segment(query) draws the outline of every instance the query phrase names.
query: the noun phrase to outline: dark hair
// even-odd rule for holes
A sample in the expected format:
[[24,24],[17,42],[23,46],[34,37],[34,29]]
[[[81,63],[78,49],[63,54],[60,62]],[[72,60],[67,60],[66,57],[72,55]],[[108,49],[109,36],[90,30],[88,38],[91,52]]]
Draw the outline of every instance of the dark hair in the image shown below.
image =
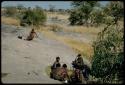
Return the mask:
[[76,55],[79,56],[81,56],[81,54]]
[[34,28],[30,31],[33,32],[35,31]]
[[60,59],[60,57],[56,57],[56,61],[58,59]]
[[62,65],[64,66],[62,67],[67,68],[67,65],[65,64]]

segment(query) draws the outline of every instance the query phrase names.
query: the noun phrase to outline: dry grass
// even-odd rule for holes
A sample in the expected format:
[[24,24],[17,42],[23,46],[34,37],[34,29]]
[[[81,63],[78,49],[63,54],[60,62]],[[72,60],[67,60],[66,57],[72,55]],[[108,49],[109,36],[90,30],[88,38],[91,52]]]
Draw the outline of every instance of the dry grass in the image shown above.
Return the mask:
[[78,40],[68,39],[70,38],[66,38],[65,37],[64,42],[74,49],[75,51],[84,55],[84,57],[85,57],[90,60],[91,60],[91,56],[93,55],[93,49],[91,45],[91,44],[86,43],[77,41]]
[[47,16],[51,18],[56,17],[59,19],[63,19],[67,20],[69,17],[69,15],[67,14],[60,14],[56,12],[55,13],[49,12],[47,12]]
[[20,26],[20,20],[19,19],[15,19],[11,17],[2,17],[1,20],[2,23],[10,25],[19,26]]
[[96,35],[103,29],[101,27],[95,28],[96,27],[92,27],[78,26],[77,26],[68,27],[71,29],[67,29],[69,28],[63,30],[73,32],[82,33],[86,33],[94,35]]
[[[43,27],[42,25],[39,31],[41,31],[43,35],[44,34],[46,37],[57,40],[67,45],[73,49],[76,51],[74,52],[81,53],[85,56],[83,57],[85,57],[90,60],[91,60],[91,58],[93,54],[93,48],[91,44],[89,43],[81,42],[77,40],[71,39],[70,37],[66,37],[59,35],[55,34],[54,31],[50,30],[53,28],[53,25],[48,25]],[[64,31],[76,32],[81,33],[89,33],[94,35],[98,35],[97,34],[99,31],[99,29],[91,28],[86,28],[82,26],[75,26],[75,27],[71,29],[71,28],[68,29],[59,25],[57,23],[56,27],[57,25],[57,28],[59,28]]]
[[62,31],[63,30],[63,26],[62,26],[58,24],[49,24],[51,25],[39,26],[39,31],[54,31],[52,32]]
[[83,33],[90,35],[88,34],[92,35],[97,36],[97,34],[104,28],[100,27],[97,28],[93,27],[88,27],[90,28],[83,26],[68,26],[70,27],[63,26],[60,24],[49,24],[51,25],[41,26],[40,29],[48,31],[52,31],[57,30],[58,31],[63,30],[61,31],[68,32],[78,33],[85,34]]
[[78,53],[82,53],[84,56],[85,57],[90,60],[91,60],[91,56],[93,55],[93,49],[91,45],[91,44],[86,43],[77,41],[78,40],[74,40],[68,37],[60,36],[59,35],[57,36],[54,32],[45,30],[42,30],[42,32],[46,37],[54,39],[64,43],[65,44],[72,48]]

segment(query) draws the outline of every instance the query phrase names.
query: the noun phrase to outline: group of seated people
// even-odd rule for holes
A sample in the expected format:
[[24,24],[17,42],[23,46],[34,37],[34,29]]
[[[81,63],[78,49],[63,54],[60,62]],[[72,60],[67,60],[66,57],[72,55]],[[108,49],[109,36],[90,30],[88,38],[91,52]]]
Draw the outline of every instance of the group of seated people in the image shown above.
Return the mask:
[[[69,80],[71,79],[71,75],[70,78],[67,71],[67,65],[65,64],[62,65],[62,68],[60,63],[59,60],[60,62],[60,57],[56,57],[56,61],[54,63],[51,67],[51,70],[50,77],[57,80],[65,81],[66,79]],[[90,70],[87,65],[85,65],[81,56],[81,54],[78,54],[76,58],[72,63],[74,70],[73,70],[75,75],[73,76],[78,79],[79,79],[78,76],[79,78],[81,71],[82,73],[82,74],[87,81],[88,79],[88,74]]]
[[69,77],[68,74],[67,69],[67,65],[65,64],[62,65],[62,68],[60,63],[59,60],[60,62],[60,57],[56,57],[56,61],[54,63],[51,67],[51,71],[50,76],[51,78],[62,81]]

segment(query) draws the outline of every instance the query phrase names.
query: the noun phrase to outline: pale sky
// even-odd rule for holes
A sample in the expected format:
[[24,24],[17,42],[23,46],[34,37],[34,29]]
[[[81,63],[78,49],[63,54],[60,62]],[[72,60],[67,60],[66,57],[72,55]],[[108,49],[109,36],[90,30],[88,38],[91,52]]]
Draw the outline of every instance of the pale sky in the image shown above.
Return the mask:
[[[2,3],[2,7],[7,6],[16,6],[20,4],[26,7],[35,7],[37,5],[45,9],[49,9],[49,6],[50,4],[55,6],[56,9],[70,9],[71,7],[71,1],[3,1]],[[108,1],[100,1],[102,5],[103,5],[107,4]]]

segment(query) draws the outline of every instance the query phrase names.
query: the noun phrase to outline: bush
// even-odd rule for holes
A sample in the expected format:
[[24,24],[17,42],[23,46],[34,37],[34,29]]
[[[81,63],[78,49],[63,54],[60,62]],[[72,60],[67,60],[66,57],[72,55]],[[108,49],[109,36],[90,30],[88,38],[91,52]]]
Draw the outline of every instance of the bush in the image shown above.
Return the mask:
[[16,7],[11,6],[7,6],[9,7],[6,7],[5,15],[10,17],[11,15],[12,17],[16,15],[18,11],[17,11]]
[[123,11],[123,6],[122,8],[120,4],[124,4],[120,2],[111,2],[108,6],[112,8],[105,8],[111,10],[105,11],[111,16],[107,17],[107,18],[104,23],[108,24],[107,25],[107,27],[101,32],[100,32],[96,42],[95,42],[93,46],[94,48],[94,53],[92,65],[92,75],[98,78],[101,78],[102,82],[107,83],[123,83],[124,79],[123,75],[124,69],[123,71],[124,59],[124,48],[123,50],[124,44],[124,39],[123,34],[124,36],[123,27],[124,26],[120,26],[119,20],[122,18],[121,14]]
[[95,7],[98,7],[98,3],[99,5],[98,1],[73,1],[72,4],[73,8],[74,7],[71,12],[70,15],[70,16],[69,20],[71,25],[83,25],[83,24],[88,26],[90,18],[90,15],[92,11]]
[[69,19],[71,25],[79,25],[83,24],[83,17],[81,11],[80,13],[80,9],[78,12],[78,9],[76,13],[76,10],[72,10],[74,11],[71,11]]
[[102,9],[96,9],[92,11],[90,15],[91,23],[91,25],[96,26],[98,26],[102,24],[103,22],[103,25],[105,21],[109,21],[105,19],[106,16],[106,18],[108,17],[104,14]]
[[115,27],[116,26],[111,26],[107,28],[108,29],[100,33],[98,38],[96,42],[95,42],[93,46],[94,48],[94,55],[92,65],[92,75],[98,78],[101,78],[102,79],[104,83],[111,82],[115,81],[116,78],[118,80],[117,84],[119,81],[123,81],[123,76],[122,78],[123,72],[123,68],[124,56],[124,52],[123,48],[124,44],[123,33],[123,28]]
[[32,9],[28,9],[24,14],[21,20],[21,24],[25,23],[29,25],[36,25],[34,26],[43,25],[45,23],[46,19],[46,15],[42,9],[39,9],[38,8],[31,10]]

